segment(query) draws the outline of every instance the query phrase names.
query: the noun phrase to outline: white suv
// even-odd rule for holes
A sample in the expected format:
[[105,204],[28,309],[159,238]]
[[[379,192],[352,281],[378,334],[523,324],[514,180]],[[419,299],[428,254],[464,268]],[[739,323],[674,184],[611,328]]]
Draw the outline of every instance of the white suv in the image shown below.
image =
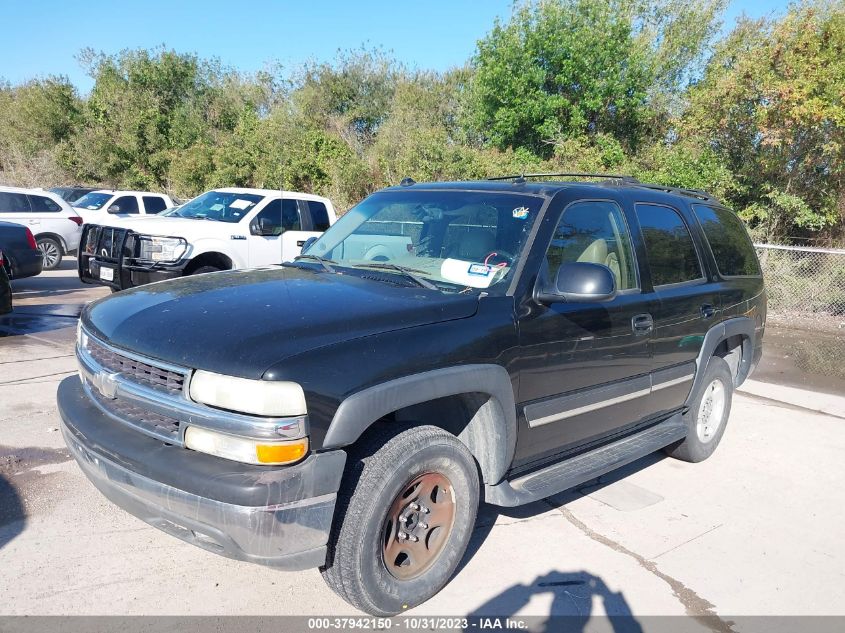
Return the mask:
[[34,236],[43,260],[43,270],[52,270],[57,268],[65,254],[72,254],[77,250],[81,235],[82,218],[57,194],[46,191],[0,186],[0,220],[21,224],[29,227]]
[[308,239],[320,236],[336,219],[335,210],[328,199],[310,194],[261,189],[222,188],[207,192],[159,216],[114,217],[107,225],[85,223],[79,259],[79,277],[84,282],[105,285],[117,290],[170,278],[224,270],[272,265],[295,259]]
[[74,208],[83,218],[86,223],[109,224],[113,216],[148,215],[155,215],[175,205],[173,201],[168,195],[159,193],[138,191],[99,190],[88,193],[73,203]]

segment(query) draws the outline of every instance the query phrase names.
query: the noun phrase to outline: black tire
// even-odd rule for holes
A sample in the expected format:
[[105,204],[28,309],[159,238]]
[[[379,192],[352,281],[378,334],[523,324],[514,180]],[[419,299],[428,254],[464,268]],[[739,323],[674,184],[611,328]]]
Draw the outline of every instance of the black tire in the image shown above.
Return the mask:
[[42,270],[54,270],[59,267],[62,261],[63,253],[62,247],[58,240],[50,237],[39,237],[36,241],[37,247],[42,255]]
[[[373,433],[350,451],[346,471],[339,495],[326,565],[320,570],[328,586],[350,604],[371,615],[391,616],[422,603],[436,594],[447,584],[466,551],[474,526],[479,503],[479,479],[476,463],[466,447],[452,434],[433,426],[401,426],[384,433]],[[404,497],[408,487],[421,478],[445,476],[451,485],[451,497],[445,498],[445,488],[440,488],[440,500],[454,501],[450,531],[438,532],[438,527],[416,522],[417,528],[430,528],[412,547],[433,542],[439,549],[414,578],[399,579],[394,574],[403,568],[384,561],[387,545],[402,536],[393,527],[404,530],[414,522],[411,516],[405,524],[391,521],[387,514],[399,505],[420,501],[420,513],[428,509],[432,514],[418,514],[418,518],[437,515],[439,506],[412,495]],[[427,502],[435,509],[425,508]]]
[[[710,359],[700,386],[684,418],[688,428],[687,438],[663,450],[669,455],[687,462],[701,462],[712,455],[723,437],[731,410],[733,387],[733,378],[729,367],[725,360],[720,357],[715,356]],[[706,410],[702,411],[702,401],[709,396],[713,402],[713,391],[719,389],[717,382],[723,390],[724,398],[721,417],[716,418],[718,426],[710,424],[710,434],[704,429],[700,435],[699,422],[707,418],[699,419]]]
[[213,272],[217,272],[221,269],[213,266],[201,266],[195,270],[190,273],[190,275],[195,275]]

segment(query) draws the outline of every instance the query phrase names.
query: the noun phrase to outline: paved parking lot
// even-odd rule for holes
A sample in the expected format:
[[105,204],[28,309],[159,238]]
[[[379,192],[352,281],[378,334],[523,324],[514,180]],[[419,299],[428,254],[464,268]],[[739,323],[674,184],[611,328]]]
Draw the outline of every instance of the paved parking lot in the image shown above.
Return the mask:
[[[485,506],[468,557],[456,578],[442,593],[413,613],[444,615],[483,614],[547,615],[551,614],[718,615],[717,628],[731,631],[730,616],[761,614],[845,614],[845,551],[840,540],[845,532],[845,403],[842,384],[828,380],[816,382],[792,377],[774,348],[746,394],[737,394],[727,433],[715,457],[697,466],[654,455],[588,486],[524,508],[499,512]],[[16,310],[0,322],[0,614],[347,614],[353,611],[325,587],[317,571],[283,573],[218,557],[165,535],[110,505],[84,478],[64,448],[55,407],[55,390],[60,380],[76,370],[72,351],[76,316],[86,302],[109,293],[101,288],[81,287],[68,260],[59,271],[14,283]]]

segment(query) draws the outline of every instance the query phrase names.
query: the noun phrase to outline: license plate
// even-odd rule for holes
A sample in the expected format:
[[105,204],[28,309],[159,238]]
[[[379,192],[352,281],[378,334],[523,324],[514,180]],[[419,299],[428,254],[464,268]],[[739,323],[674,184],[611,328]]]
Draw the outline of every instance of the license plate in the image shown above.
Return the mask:
[[100,279],[108,281],[114,281],[114,269],[106,267],[101,267],[99,273]]

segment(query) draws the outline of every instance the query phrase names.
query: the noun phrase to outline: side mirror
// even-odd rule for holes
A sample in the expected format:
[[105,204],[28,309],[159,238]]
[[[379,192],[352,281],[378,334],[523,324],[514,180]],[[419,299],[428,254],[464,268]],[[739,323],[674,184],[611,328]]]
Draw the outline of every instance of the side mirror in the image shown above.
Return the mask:
[[120,213],[120,206],[115,204],[108,207],[107,212],[111,214],[116,214]]
[[316,242],[318,238],[314,236],[310,236],[303,244],[301,250],[304,253]]
[[561,265],[554,279],[540,284],[535,292],[535,299],[542,303],[549,304],[563,301],[582,302],[602,302],[612,300],[617,294],[616,282],[612,271],[606,266],[599,264],[583,262],[569,262]]
[[271,219],[266,217],[264,218],[260,218],[251,225],[251,234],[259,236],[279,236],[282,232],[281,227],[278,225],[273,223]]

